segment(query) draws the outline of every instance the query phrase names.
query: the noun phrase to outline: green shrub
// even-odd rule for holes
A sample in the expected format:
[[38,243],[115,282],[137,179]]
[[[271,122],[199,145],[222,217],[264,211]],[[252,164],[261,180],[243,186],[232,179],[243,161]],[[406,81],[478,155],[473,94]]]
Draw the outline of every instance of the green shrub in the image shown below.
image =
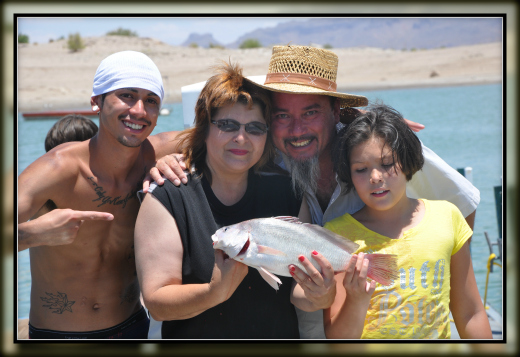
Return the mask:
[[209,48],[211,48],[224,49],[224,46],[222,46],[217,44],[209,43]]
[[18,37],[18,43],[29,43],[29,36],[24,34],[19,34]]
[[198,44],[194,42],[193,42],[191,43],[190,43],[189,47],[192,48],[198,48]]
[[120,36],[138,37],[137,33],[132,31],[128,29],[118,28],[117,30],[108,32],[106,35],[111,36],[113,35]]
[[326,49],[331,49],[334,47],[328,43],[327,43],[323,45],[323,48]]
[[261,43],[256,39],[247,39],[241,43],[239,47],[241,49],[255,48],[262,47]]
[[85,46],[81,37],[79,33],[74,33],[76,34],[69,34],[68,40],[67,44],[69,49],[73,52],[76,52],[84,48],[85,48]]

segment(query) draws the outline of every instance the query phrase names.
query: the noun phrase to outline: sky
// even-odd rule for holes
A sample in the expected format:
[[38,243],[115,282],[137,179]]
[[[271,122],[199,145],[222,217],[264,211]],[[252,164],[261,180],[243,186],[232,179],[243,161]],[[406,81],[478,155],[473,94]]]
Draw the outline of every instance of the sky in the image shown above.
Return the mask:
[[274,27],[280,23],[291,21],[303,21],[309,19],[294,17],[257,17],[253,18],[241,17],[233,17],[233,21],[225,17],[143,17],[139,18],[135,17],[42,17],[18,17],[18,34],[28,35],[30,43],[47,43],[51,39],[55,40],[62,36],[66,38],[70,34],[79,32],[82,37],[102,36],[111,31],[121,28],[130,30],[137,33],[139,37],[150,37],[171,45],[181,45],[188,37],[192,33],[206,34],[211,33],[216,41],[224,45],[234,42],[242,35],[258,28]]

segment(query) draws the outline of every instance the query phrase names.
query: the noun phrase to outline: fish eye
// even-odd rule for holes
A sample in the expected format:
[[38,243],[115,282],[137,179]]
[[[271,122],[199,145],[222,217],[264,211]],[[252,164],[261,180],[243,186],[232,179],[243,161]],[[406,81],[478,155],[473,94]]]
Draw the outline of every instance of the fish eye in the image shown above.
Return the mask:
[[224,228],[224,232],[226,232],[228,228],[226,228],[228,227]]

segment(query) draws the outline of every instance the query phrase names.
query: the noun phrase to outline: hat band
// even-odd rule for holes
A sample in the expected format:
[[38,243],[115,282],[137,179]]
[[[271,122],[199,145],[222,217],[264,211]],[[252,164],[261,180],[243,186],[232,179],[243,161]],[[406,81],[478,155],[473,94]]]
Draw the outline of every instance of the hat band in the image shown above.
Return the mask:
[[281,83],[285,83],[300,84],[308,86],[311,86],[327,91],[335,92],[337,87],[336,83],[319,77],[309,75],[292,73],[268,73],[264,84]]

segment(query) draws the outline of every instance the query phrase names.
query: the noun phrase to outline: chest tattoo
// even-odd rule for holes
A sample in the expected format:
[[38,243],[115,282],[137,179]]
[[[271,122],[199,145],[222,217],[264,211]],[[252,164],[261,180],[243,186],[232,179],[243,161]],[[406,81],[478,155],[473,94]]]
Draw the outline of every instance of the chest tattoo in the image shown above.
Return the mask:
[[93,179],[93,176],[88,178],[94,186],[95,193],[97,194],[97,198],[92,200],[92,202],[100,202],[97,207],[102,206],[106,204],[118,205],[122,205],[122,208],[125,208],[127,203],[129,199],[136,198],[137,191],[130,192],[123,198],[119,196],[114,197],[106,195],[106,191],[104,191],[103,187],[98,185]]

